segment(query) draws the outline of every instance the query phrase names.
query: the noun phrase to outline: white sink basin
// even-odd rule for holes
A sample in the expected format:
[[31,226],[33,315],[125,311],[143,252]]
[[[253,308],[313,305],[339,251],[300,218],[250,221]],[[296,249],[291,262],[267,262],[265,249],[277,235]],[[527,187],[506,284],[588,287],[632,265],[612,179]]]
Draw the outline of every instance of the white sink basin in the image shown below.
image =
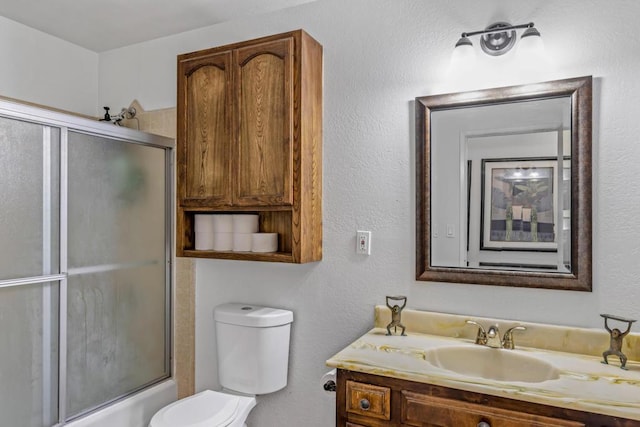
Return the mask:
[[455,346],[436,348],[425,353],[425,360],[436,367],[458,373],[462,375],[500,381],[536,383],[559,378],[559,372],[554,366],[547,362],[521,353],[516,350],[497,349],[475,345],[473,346]]

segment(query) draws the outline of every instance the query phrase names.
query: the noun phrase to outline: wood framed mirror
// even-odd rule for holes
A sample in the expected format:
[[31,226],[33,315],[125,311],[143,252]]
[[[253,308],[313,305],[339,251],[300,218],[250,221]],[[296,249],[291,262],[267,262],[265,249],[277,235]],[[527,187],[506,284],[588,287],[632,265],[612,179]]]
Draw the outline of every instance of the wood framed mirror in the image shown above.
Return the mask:
[[446,282],[586,291],[592,289],[592,78],[588,76],[526,85],[421,97],[416,98],[416,278],[421,281]]

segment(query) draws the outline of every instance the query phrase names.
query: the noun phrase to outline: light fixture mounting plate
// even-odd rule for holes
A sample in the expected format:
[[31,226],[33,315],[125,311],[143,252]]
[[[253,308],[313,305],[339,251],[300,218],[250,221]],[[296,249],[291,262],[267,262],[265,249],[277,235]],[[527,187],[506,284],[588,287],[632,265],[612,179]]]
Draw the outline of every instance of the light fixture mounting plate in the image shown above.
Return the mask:
[[513,26],[511,24],[504,22],[497,22],[487,27],[486,30],[491,32],[485,34],[480,37],[480,44],[483,51],[489,55],[494,56],[499,56],[505,54],[514,46],[517,37],[515,29],[500,31],[501,28],[508,28]]

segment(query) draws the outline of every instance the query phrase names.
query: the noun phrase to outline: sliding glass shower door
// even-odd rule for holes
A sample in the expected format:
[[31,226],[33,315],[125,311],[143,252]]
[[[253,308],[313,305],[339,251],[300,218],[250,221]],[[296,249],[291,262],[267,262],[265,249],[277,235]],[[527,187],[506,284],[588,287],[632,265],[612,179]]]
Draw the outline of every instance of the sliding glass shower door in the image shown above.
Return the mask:
[[73,132],[68,133],[68,232],[67,415],[73,416],[149,383],[168,373],[165,355],[166,275],[166,247],[165,150]]
[[122,128],[11,104],[10,110],[0,101],[0,397],[1,424],[29,427],[43,427],[59,425],[170,376],[170,355],[171,141]]
[[2,177],[0,188],[0,397],[0,424],[16,426],[49,426],[58,422],[59,330],[59,244],[60,130],[47,126],[0,117],[0,173]]

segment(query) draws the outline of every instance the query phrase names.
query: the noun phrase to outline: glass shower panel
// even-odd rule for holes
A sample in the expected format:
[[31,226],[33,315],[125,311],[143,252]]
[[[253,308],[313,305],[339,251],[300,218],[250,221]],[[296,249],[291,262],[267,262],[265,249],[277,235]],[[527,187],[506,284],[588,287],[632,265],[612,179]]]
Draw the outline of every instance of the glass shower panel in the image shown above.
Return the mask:
[[86,271],[90,267],[120,264],[136,265],[164,263],[166,254],[165,233],[165,150],[101,137],[69,132],[68,176],[69,256],[68,265],[70,274]]
[[67,417],[72,417],[133,391],[149,383],[168,376],[167,286],[166,197],[165,150],[97,136],[68,132],[68,250],[67,379]]
[[59,171],[60,133],[59,129],[8,118],[0,117],[0,175],[2,179],[0,187],[0,199],[4,208],[0,210],[0,242],[11,242],[0,247],[0,280],[24,277],[33,277],[58,272],[59,188]]
[[165,302],[164,271],[158,264],[137,268],[69,277],[68,285],[67,414],[70,418],[138,389],[142,386],[169,375],[169,371],[165,363]]
[[55,425],[58,420],[58,304],[59,286],[57,282],[0,288],[0,380],[0,426],[41,427]]

